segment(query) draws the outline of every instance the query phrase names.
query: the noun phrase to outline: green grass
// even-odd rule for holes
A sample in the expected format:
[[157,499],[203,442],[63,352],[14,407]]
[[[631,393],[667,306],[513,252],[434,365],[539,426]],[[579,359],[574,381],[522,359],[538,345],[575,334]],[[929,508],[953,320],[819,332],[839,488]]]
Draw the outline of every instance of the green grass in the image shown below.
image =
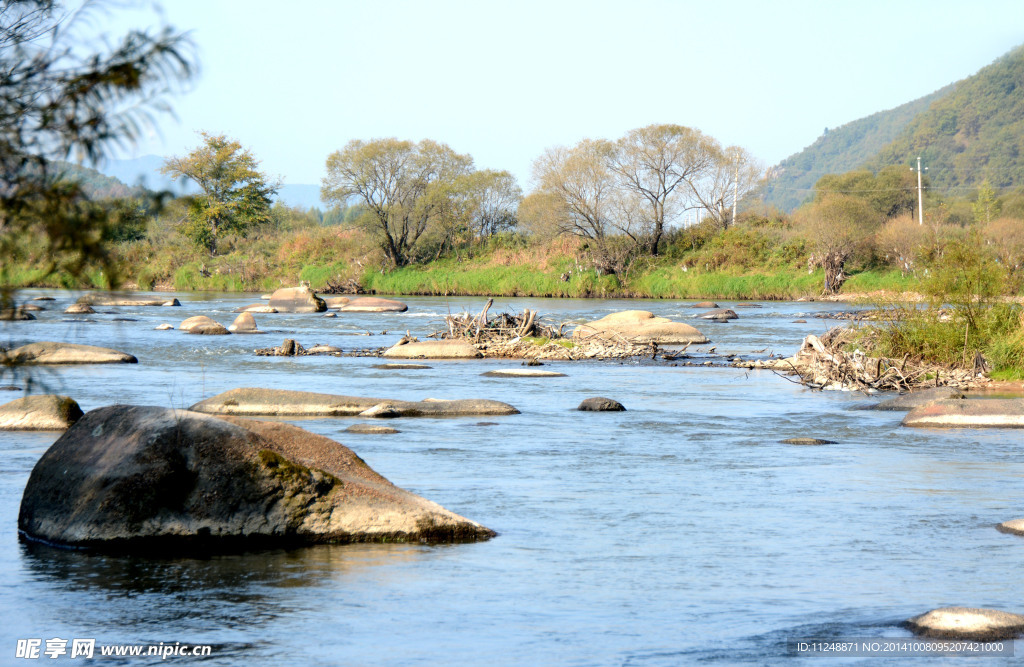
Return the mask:
[[299,280],[308,281],[313,289],[317,289],[325,287],[329,281],[340,281],[342,277],[348,273],[348,264],[343,261],[336,261],[329,264],[311,264],[303,266],[299,273]]
[[903,292],[920,290],[920,281],[912,276],[904,276],[901,272],[892,270],[884,271],[876,271],[872,270],[857,273],[851,276],[843,286],[842,291],[849,293],[865,293],[879,291],[889,291],[898,293]]
[[631,292],[638,296],[652,298],[712,298],[742,300],[772,300],[793,299],[820,294],[823,277],[820,271],[809,274],[805,271],[782,269],[771,272],[756,272],[734,273],[727,271],[705,272],[692,269],[684,272],[679,267],[662,267],[647,272],[630,281]]
[[387,294],[413,294],[488,296],[590,297],[615,296],[622,293],[622,287],[614,276],[598,276],[592,271],[574,274],[569,281],[561,281],[562,272],[557,268],[545,271],[526,266],[464,264],[449,260],[442,260],[423,266],[406,267],[384,274],[368,270],[362,278],[362,284],[368,291]]

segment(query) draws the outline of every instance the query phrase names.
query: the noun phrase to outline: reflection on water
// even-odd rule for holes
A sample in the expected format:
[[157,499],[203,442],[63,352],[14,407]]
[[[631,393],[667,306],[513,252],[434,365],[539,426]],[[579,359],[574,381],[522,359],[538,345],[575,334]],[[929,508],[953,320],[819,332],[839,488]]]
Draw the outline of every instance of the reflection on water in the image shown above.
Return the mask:
[[[348,445],[388,479],[500,532],[491,542],[443,547],[408,545],[344,545],[196,558],[153,559],[89,554],[17,542],[15,531],[18,503],[30,470],[55,435],[0,433],[0,522],[0,606],[17,611],[0,626],[0,652],[20,637],[94,637],[103,642],[185,642],[214,644],[214,657],[203,664],[382,664],[467,662],[620,664],[773,663],[790,660],[790,637],[906,636],[899,621],[937,606],[960,604],[1023,611],[1024,586],[1016,575],[1024,540],[994,530],[993,524],[1024,515],[1024,475],[1019,432],[902,430],[899,414],[854,410],[864,396],[807,391],[767,372],[630,363],[548,363],[568,378],[498,380],[480,377],[487,370],[519,366],[517,361],[430,362],[431,369],[403,372],[375,370],[376,358],[260,358],[251,352],[286,338],[347,348],[389,346],[408,330],[421,337],[433,331],[448,312],[479,310],[481,299],[409,299],[409,314],[368,314],[255,316],[268,336],[201,338],[152,328],[203,313],[229,323],[232,308],[255,301],[251,295],[180,295],[183,307],[91,316],[89,326],[61,322],[61,301],[32,325],[32,337],[118,347],[139,357],[139,365],[56,369],[51,378],[87,409],[115,402],[185,407],[228,388],[258,386],[402,399],[483,397],[513,403],[523,414],[490,419],[401,419],[399,435],[345,434],[350,418],[289,420]],[[718,352],[793,351],[806,333],[821,333],[835,322],[792,323],[808,305],[773,303],[722,326],[697,323],[710,337]],[[687,322],[695,314],[684,303],[519,299],[495,303],[494,310],[534,308],[556,320],[592,320],[619,309],[642,308]],[[623,402],[628,412],[600,414],[575,412],[581,399],[604,395]],[[819,437],[838,444],[810,448],[779,444],[790,437]],[[0,326],[0,336],[14,340],[30,331],[12,323]],[[395,332],[354,338],[352,331]],[[119,315],[139,322],[112,322]]]

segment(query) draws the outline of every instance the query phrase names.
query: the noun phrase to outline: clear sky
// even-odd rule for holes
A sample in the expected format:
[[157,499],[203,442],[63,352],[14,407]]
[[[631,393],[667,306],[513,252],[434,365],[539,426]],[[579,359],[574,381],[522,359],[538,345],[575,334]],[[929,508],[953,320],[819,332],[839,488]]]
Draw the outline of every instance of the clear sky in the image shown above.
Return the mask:
[[614,139],[631,129],[653,123],[676,123],[696,128],[727,145],[742,145],[769,166],[811,144],[824,130],[909,101],[972,74],[1024,40],[1024,0],[692,1],[539,1],[263,0],[166,0],[161,16],[152,9],[114,12],[108,24],[112,36],[128,26],[159,26],[161,20],[191,34],[199,49],[201,73],[189,92],[171,98],[177,119],[164,118],[159,134],[140,144],[135,154],[181,155],[198,145],[197,130],[226,134],[251,148],[267,173],[293,184],[320,183],[327,155],[355,138],[435,139],[472,156],[479,168],[508,169],[528,190],[531,163],[547,146],[572,144],[585,137]]

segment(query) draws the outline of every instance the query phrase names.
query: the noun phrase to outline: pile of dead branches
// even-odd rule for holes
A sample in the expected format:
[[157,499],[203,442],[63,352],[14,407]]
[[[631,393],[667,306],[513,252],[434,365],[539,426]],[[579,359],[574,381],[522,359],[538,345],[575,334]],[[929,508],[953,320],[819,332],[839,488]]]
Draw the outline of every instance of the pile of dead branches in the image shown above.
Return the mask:
[[652,355],[652,345],[605,340],[598,338],[580,341],[571,339],[571,329],[566,333],[566,324],[562,323],[557,328],[541,322],[537,312],[526,308],[521,314],[505,313],[492,317],[488,315],[494,299],[489,299],[479,314],[462,313],[446,316],[446,329],[430,334],[433,338],[462,340],[473,343],[486,357],[496,357],[526,359],[567,360],[620,358]]
[[533,337],[553,339],[562,339],[564,324],[557,329],[539,322],[537,311],[526,309],[520,314],[506,313],[490,318],[488,312],[494,301],[489,298],[482,310],[477,316],[466,312],[447,316],[445,321],[448,329],[433,333],[433,338],[469,340],[473,342],[494,343],[509,341],[516,338]]
[[907,356],[901,359],[868,356],[859,349],[847,350],[855,341],[856,333],[849,329],[838,327],[830,330],[820,337],[810,335],[805,338],[799,351],[793,357],[752,363],[751,367],[769,368],[795,377],[796,382],[815,389],[868,390],[889,390],[906,391],[920,388],[938,386],[966,387],[976,382],[979,374],[983,376],[987,369],[984,359],[976,359],[973,368],[961,368],[938,364]]

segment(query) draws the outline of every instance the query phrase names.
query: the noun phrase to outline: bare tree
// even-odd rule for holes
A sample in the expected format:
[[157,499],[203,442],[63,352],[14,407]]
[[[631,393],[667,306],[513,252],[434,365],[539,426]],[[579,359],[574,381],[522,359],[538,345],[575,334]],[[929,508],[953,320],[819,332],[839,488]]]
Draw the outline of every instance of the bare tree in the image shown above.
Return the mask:
[[609,168],[618,177],[618,186],[630,195],[623,201],[642,207],[629,213],[631,227],[643,229],[643,247],[647,253],[657,256],[660,242],[667,225],[675,221],[687,207],[687,201],[696,184],[706,180],[720,160],[720,149],[715,141],[696,130],[678,125],[649,125],[629,132],[616,143],[616,150],[610,157]]
[[746,150],[737,146],[717,150],[708,168],[695,179],[688,180],[689,194],[693,201],[692,207],[703,209],[709,217],[725,229],[734,222],[732,218],[733,202],[741,201],[762,183],[764,171],[762,165]]
[[623,226],[614,224],[612,216],[615,212],[616,181],[608,165],[616,147],[609,141],[585,139],[572,148],[559,147],[549,149],[532,165],[539,197],[529,203],[537,219],[544,219],[556,226],[558,232],[575,235],[586,240],[593,253],[595,266],[601,273],[619,273],[622,269],[622,262],[615,250],[612,238]]

